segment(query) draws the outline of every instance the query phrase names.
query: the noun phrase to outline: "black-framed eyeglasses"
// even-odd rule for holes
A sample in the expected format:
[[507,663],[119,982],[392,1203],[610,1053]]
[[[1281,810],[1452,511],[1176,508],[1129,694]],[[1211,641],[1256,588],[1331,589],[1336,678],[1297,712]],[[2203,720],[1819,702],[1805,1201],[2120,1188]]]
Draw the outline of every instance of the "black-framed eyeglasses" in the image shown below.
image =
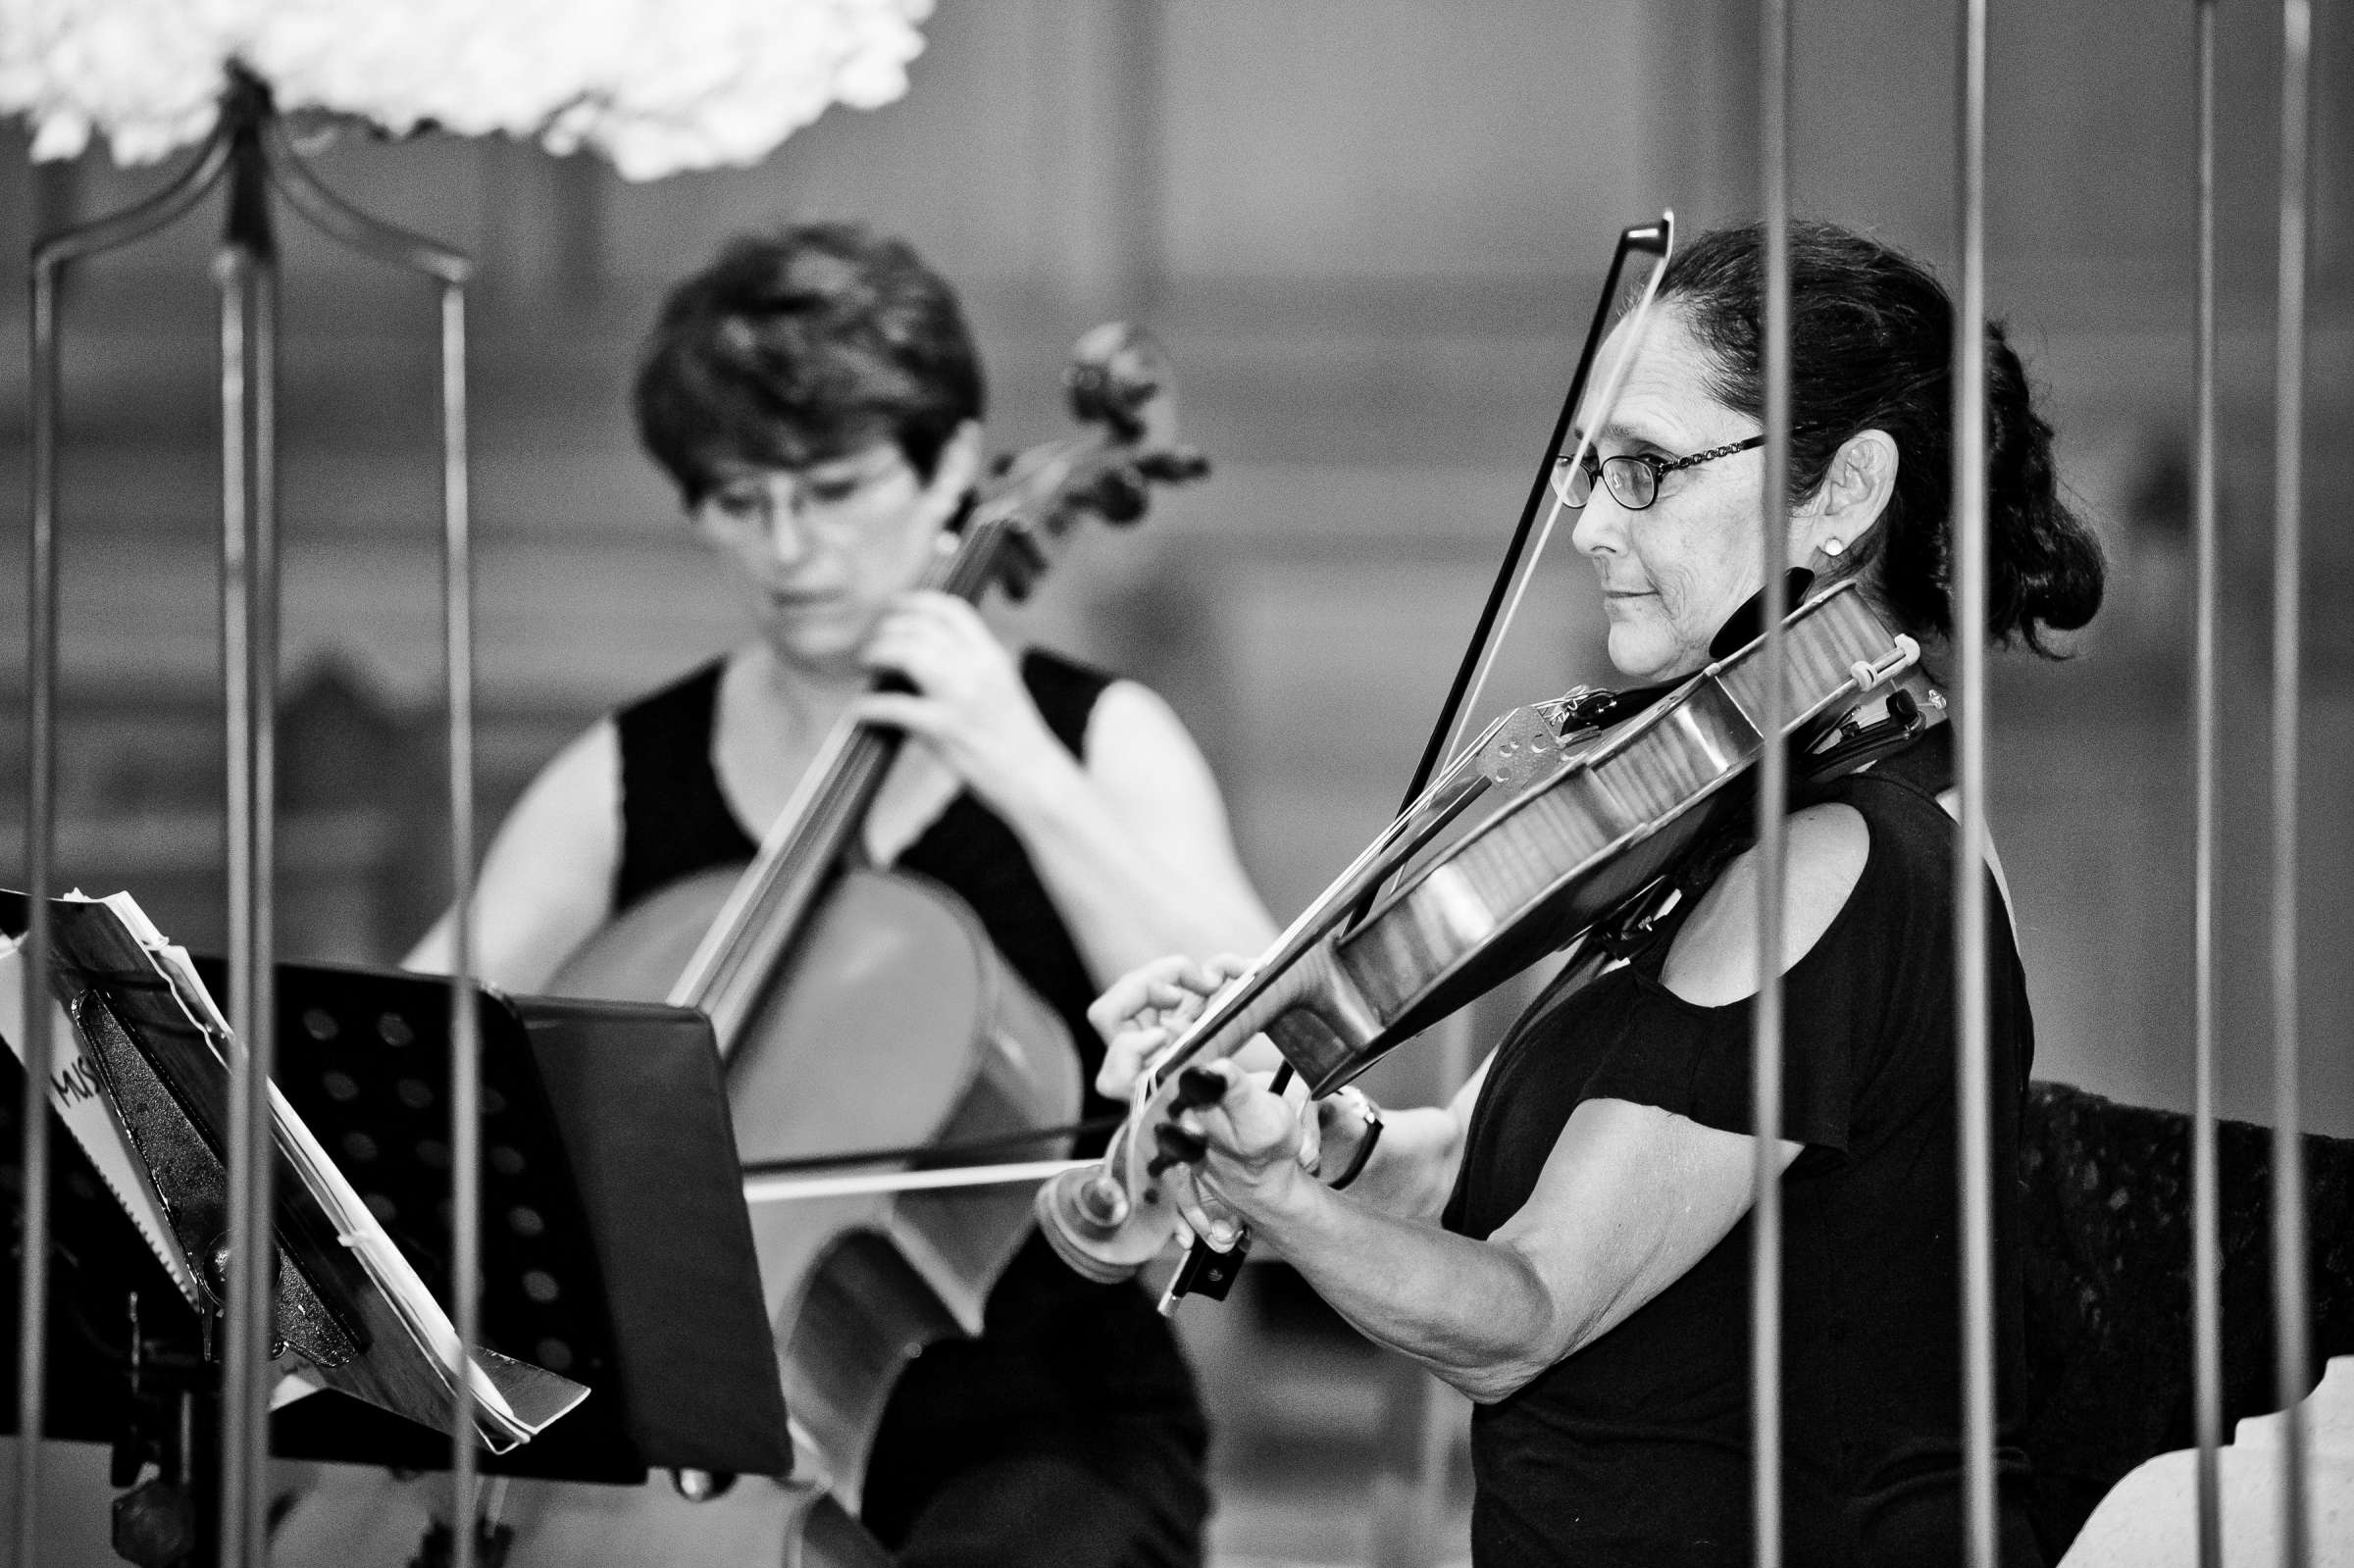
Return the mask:
[[1669,474],[1766,444],[1763,434],[1673,460],[1643,454],[1628,454],[1600,458],[1589,449],[1573,469],[1567,456],[1556,461],[1553,483],[1563,504],[1570,509],[1583,509],[1598,481],[1604,483],[1620,508],[1636,512],[1650,507],[1657,498],[1660,481]]

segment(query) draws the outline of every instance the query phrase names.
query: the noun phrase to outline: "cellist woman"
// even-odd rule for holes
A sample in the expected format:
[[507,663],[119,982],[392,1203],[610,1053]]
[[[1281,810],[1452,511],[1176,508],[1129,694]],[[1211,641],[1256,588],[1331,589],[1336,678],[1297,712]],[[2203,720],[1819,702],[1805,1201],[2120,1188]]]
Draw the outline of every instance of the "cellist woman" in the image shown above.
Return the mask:
[[[983,370],[953,290],[906,245],[845,225],[811,225],[740,239],[671,293],[647,341],[635,387],[640,440],[678,488],[690,523],[747,596],[757,633],[718,660],[598,721],[544,767],[497,833],[482,869],[474,920],[481,978],[515,990],[541,988],[575,948],[623,909],[682,877],[749,858],[839,719],[847,713],[909,735],[864,825],[871,862],[924,874],[964,898],[1016,972],[1068,1023],[1092,1078],[1101,1044],[1085,1021],[1087,1001],[1114,977],[1157,953],[1257,945],[1272,929],[1233,851],[1219,790],[1182,724],[1151,690],[1037,649],[1016,657],[961,598],[910,589],[983,474]],[[966,1567],[1010,1563],[1178,1565],[1199,1562],[1205,1508],[1203,1425],[1191,1377],[1165,1325],[1135,1287],[1095,1287],[1068,1274],[1034,1234],[991,1293],[982,1338],[932,1345],[896,1388],[868,1464],[862,1522],[905,1563]],[[435,930],[409,959],[416,968],[447,963],[447,931]],[[904,689],[872,690],[876,675],[898,676]]]
[[[1176,1175],[1180,1212],[1216,1245],[1245,1222],[1356,1326],[1472,1396],[1476,1564],[1744,1564],[1752,1561],[1748,1396],[1751,1044],[1758,868],[1739,839],[1686,861],[1684,900],[1660,921],[1657,938],[1584,985],[1542,992],[1453,1105],[1372,1117],[1349,1090],[1324,1102],[1320,1142],[1262,1078],[1222,1062],[1223,1098],[1181,1115],[1207,1152]],[[2101,600],[2102,556],[2056,490],[2051,430],[1999,326],[1988,336],[1990,610],[1985,628],[1953,628],[1948,615],[1951,301],[1926,270],[1895,250],[1839,228],[1813,224],[1791,232],[1793,434],[1790,499],[1768,519],[1762,505],[1761,231],[1707,234],[1668,264],[1654,312],[1622,319],[1597,362],[1633,348],[1625,388],[1599,423],[1584,470],[1558,477],[1605,596],[1611,660],[1633,683],[1670,683],[1707,665],[1713,639],[1761,585],[1761,530],[1786,528],[1790,558],[1825,585],[1853,578],[1887,623],[1925,643],[1978,634],[2047,652],[2046,633],[2085,624]],[[1951,794],[1941,731],[1792,803],[1785,924],[1786,1121],[1778,1140],[1786,1234],[1784,1403],[1788,1561],[1831,1565],[1954,1564],[1962,1559]],[[1095,1012],[1112,1043],[1100,1087],[1119,1091],[1236,963],[1170,959],[1123,979]],[[1993,1170],[2014,1170],[2033,1028],[2005,898],[1989,897]],[[2014,1193],[1997,1184],[1998,1419],[2008,1427],[2019,1395],[2021,1313]],[[2018,1492],[2021,1456],[2002,1453],[2001,1561],[2016,1568],[2041,1561]]]

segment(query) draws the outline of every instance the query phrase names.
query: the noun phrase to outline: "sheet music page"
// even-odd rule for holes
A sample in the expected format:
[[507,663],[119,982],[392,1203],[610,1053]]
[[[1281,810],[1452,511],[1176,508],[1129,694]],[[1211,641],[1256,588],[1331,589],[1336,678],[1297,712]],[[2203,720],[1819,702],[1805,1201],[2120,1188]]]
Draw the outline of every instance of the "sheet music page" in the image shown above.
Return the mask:
[[[96,1074],[82,1054],[79,1037],[68,1015],[53,998],[45,998],[52,1011],[50,1098],[77,1144],[191,1306],[201,1309],[196,1278],[171,1231],[160,1196],[144,1162],[136,1156]],[[0,1032],[22,1063],[25,1056],[25,964],[19,940],[0,936]]]

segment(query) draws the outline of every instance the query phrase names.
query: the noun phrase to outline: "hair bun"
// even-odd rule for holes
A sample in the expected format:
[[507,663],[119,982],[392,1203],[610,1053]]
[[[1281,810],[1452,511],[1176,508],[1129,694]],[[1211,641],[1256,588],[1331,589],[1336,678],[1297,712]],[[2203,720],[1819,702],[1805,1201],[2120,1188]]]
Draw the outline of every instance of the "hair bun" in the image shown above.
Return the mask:
[[2051,426],[2035,411],[2024,369],[2001,323],[1988,323],[1986,352],[1988,428],[1986,506],[1992,568],[1986,633],[2004,641],[2016,636],[2036,652],[2051,656],[2046,633],[2077,630],[2090,622],[2102,604],[2106,566],[2099,538],[2060,495]]

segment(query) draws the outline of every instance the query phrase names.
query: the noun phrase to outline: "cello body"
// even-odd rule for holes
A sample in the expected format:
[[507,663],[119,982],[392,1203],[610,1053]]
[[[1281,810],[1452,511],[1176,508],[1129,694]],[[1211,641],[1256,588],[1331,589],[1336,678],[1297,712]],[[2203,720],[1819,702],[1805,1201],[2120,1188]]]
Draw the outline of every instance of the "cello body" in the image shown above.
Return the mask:
[[[844,871],[810,916],[726,1065],[740,1158],[746,1163],[981,1139],[1063,1125],[1075,1118],[1081,1095],[1078,1061],[1061,1019],[1009,968],[963,900],[920,876],[861,869]],[[751,1205],[752,1227],[800,1463],[854,1509],[870,1443],[897,1371],[918,1348],[949,1334],[979,1334],[987,1291],[1026,1237],[1032,1204],[1022,1188],[983,1188]],[[734,870],[688,878],[640,901],[570,958],[550,988],[569,994],[622,1000],[661,1000],[738,882]]]

